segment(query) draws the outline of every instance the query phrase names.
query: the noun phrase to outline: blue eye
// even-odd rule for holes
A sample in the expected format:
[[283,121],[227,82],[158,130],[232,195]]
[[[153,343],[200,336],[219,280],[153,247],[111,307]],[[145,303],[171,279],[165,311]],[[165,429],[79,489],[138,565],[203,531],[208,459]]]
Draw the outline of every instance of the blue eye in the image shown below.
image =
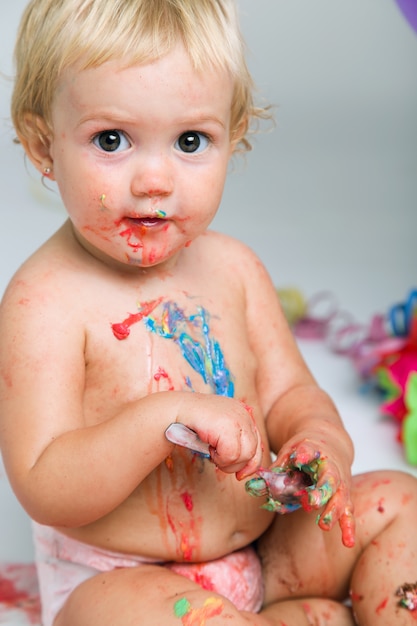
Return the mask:
[[104,131],[98,134],[93,138],[93,142],[95,146],[102,150],[106,152],[117,152],[125,150],[130,147],[130,143],[123,132],[116,130],[107,130],[109,131]]
[[175,144],[175,148],[185,153],[193,153],[200,152],[206,149],[209,144],[209,138],[204,134],[200,133],[196,131],[188,131],[179,136]]

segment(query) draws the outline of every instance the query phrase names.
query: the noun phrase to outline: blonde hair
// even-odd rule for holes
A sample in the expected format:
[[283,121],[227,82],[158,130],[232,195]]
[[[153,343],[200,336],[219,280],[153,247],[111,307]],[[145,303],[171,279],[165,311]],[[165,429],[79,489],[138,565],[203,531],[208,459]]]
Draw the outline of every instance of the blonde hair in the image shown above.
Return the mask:
[[253,100],[253,82],[245,61],[244,45],[240,32],[235,0],[31,0],[23,15],[18,33],[15,51],[16,76],[11,108],[13,122],[18,135],[23,138],[28,137],[27,114],[40,116],[49,127],[51,119],[51,107],[59,78],[63,70],[76,64],[80,70],[99,66],[107,61],[120,59],[126,66],[150,62],[168,53],[181,40],[195,68],[199,70],[209,67],[226,69],[234,82],[234,93],[231,115],[231,139],[237,139],[241,149],[248,150],[250,146],[247,136],[251,123],[265,116],[265,109],[255,107]]

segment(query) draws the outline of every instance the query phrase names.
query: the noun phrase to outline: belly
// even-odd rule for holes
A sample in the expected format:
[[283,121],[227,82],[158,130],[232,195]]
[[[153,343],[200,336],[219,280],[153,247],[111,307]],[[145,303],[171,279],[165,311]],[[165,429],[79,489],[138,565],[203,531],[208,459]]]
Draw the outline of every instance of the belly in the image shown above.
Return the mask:
[[163,561],[196,562],[211,560],[249,544],[261,534],[271,523],[273,514],[261,508],[262,501],[246,494],[244,481],[238,482],[234,475],[227,475],[219,470],[209,461],[186,450],[180,450],[165,460],[135,491],[125,502],[111,513],[95,523],[78,529],[64,530],[65,533],[82,541],[111,550],[150,557]]

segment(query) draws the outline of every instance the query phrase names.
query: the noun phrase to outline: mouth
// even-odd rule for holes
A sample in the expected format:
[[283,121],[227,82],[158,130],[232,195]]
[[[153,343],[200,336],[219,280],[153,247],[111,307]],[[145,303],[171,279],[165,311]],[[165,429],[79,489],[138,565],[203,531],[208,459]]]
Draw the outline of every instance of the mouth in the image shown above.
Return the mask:
[[166,220],[161,217],[157,216],[146,216],[148,217],[137,218],[133,218],[129,217],[124,220],[126,224],[128,224],[133,227],[144,229],[154,228],[166,224]]

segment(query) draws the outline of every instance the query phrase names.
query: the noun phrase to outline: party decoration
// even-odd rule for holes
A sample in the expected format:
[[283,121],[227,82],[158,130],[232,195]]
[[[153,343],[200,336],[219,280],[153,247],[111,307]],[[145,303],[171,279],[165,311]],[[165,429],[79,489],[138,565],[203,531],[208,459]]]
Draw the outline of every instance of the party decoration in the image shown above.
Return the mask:
[[396,0],[396,3],[406,19],[413,29],[417,32],[417,0]]

